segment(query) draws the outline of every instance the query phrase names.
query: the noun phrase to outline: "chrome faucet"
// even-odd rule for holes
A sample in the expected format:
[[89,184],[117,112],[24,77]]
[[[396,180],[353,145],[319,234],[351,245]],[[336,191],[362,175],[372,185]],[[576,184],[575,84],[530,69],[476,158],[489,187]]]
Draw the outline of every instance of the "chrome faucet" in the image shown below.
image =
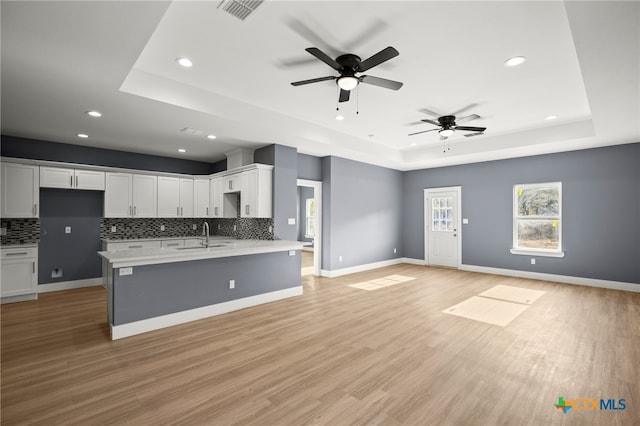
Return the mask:
[[209,240],[210,234],[210,230],[208,222],[205,221],[203,224],[203,235],[206,235],[205,246],[207,248],[208,248],[210,244]]

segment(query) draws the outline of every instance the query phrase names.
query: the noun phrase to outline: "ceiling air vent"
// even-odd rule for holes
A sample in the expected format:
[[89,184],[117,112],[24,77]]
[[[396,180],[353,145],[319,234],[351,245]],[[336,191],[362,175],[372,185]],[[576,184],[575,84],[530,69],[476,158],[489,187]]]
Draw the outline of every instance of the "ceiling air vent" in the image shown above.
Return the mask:
[[244,20],[260,6],[265,0],[222,0],[218,8],[222,8],[223,10],[241,20]]
[[198,135],[202,135],[203,133],[203,131],[194,129],[188,127],[184,127],[184,128],[180,130],[180,132],[188,134]]

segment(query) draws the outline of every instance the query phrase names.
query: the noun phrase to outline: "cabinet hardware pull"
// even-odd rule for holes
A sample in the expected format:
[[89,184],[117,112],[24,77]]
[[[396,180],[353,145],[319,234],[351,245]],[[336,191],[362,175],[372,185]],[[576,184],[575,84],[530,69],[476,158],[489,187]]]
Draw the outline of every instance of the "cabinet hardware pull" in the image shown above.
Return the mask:
[[137,209],[135,205],[133,208],[133,216],[136,216],[136,209]]
[[177,205],[177,216],[180,216],[180,209]]
[[36,272],[35,267],[35,262],[32,262],[32,267],[33,265],[32,269],[32,273],[35,273]]
[[129,206],[129,213],[128,211],[130,217],[131,215],[132,217],[132,206]]
[[180,207],[180,210],[181,216],[184,216],[183,209],[183,207]]
[[218,206],[214,207],[214,216],[218,216],[218,207],[216,207]]
[[24,255],[28,255],[28,252],[13,252],[11,253],[6,253],[6,256],[11,256]]
[[34,204],[33,209],[33,215],[36,216],[37,216],[38,209],[37,208],[37,204],[38,203]]
[[70,186],[73,187],[73,176],[70,176]]
[[128,248],[143,248],[143,246],[141,245],[135,245],[131,246],[128,246]]
[[208,218],[209,214],[209,207],[206,207],[206,215]]
[[246,205],[245,212],[248,216],[249,213],[250,207],[250,205]]
[[179,243],[168,243],[167,246],[175,246],[179,245]]
[[230,191],[232,188],[233,181],[231,180],[228,181],[229,185],[228,184]]
[[79,180],[77,174],[75,178],[76,183],[76,187],[80,186],[79,185]]

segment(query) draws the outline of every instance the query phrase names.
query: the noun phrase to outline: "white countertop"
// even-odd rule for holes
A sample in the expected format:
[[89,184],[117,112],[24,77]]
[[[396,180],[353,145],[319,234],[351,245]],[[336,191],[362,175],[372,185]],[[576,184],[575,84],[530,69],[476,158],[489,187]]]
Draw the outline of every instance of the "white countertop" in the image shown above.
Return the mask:
[[[206,237],[202,235],[197,235],[195,236],[189,236],[167,237],[155,237],[141,238],[121,239],[117,239],[105,238],[101,239],[102,242],[109,243],[131,243],[136,242],[159,241],[174,240],[201,239],[205,239]],[[222,239],[226,240],[233,239],[232,237],[226,237],[217,235],[215,236],[211,235],[209,240],[218,240]]]
[[166,248],[149,248],[115,251],[101,251],[97,253],[109,262],[111,267],[115,268],[156,264],[197,260],[257,254],[294,250],[301,250],[303,246],[309,244],[304,242],[283,240],[238,240],[226,238],[210,238],[210,247]]

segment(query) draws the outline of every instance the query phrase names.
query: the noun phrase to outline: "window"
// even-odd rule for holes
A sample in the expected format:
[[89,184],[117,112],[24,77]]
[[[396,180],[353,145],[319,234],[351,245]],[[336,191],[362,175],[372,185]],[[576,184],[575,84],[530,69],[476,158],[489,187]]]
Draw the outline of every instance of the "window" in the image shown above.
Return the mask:
[[432,200],[432,231],[454,231],[453,214],[453,197],[434,197]]
[[534,254],[544,256],[563,257],[561,241],[562,218],[561,213],[561,182],[515,185],[513,197],[513,247],[510,253],[529,255]]
[[310,238],[314,238],[316,233],[315,228],[316,230],[315,222],[316,217],[315,208],[315,199],[306,199],[306,218],[305,237]]

